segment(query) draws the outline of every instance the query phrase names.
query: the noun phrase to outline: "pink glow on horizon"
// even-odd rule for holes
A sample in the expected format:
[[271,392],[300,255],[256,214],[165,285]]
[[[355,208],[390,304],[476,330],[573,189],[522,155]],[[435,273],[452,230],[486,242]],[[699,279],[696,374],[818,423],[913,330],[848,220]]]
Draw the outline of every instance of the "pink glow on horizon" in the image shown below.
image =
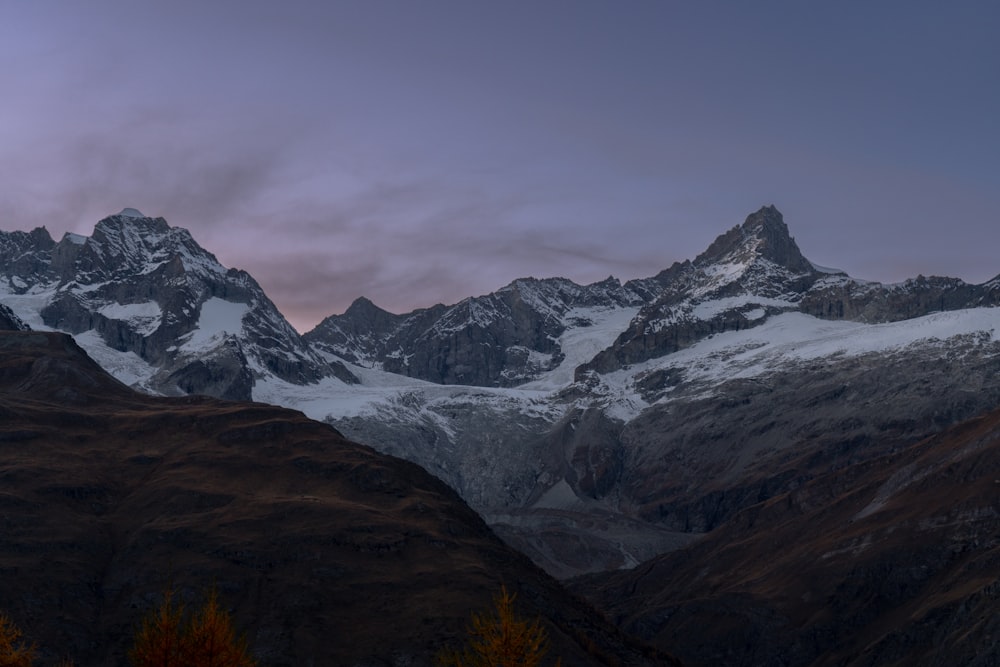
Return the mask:
[[735,4],[726,8],[643,1],[622,5],[595,2],[510,4],[261,2],[173,3],[158,6],[107,0],[95,3],[17,3],[7,8],[0,29],[0,77],[5,103],[0,111],[1,228],[89,234],[98,219],[129,205],[185,228],[225,264],[249,270],[297,327],[306,329],[363,295],[394,312],[492,291],[518,277],[561,275],[579,282],[645,276],[703,251],[710,241],[764,203],[779,207],[807,258],[887,283],[918,274],[948,274],[979,283],[999,274],[1000,198],[1000,89],[994,82],[1000,59],[1000,4],[975,2],[952,6],[896,1],[858,8]]

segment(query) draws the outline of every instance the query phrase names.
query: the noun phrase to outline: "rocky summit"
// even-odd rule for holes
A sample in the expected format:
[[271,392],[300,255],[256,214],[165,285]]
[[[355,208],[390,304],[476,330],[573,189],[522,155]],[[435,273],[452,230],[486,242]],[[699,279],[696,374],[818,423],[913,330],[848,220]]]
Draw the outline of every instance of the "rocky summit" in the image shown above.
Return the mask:
[[164,219],[146,217],[133,208],[99,221],[90,237],[67,234],[56,244],[43,227],[29,232],[0,233],[0,279],[6,283],[2,300],[35,328],[54,329],[74,334],[124,381],[144,390],[165,394],[204,393],[225,398],[250,399],[256,378],[268,375],[293,383],[305,383],[331,376],[354,380],[343,364],[323,360],[305,344],[248,273],[222,267],[213,255],[199,246],[185,229],[170,227]]

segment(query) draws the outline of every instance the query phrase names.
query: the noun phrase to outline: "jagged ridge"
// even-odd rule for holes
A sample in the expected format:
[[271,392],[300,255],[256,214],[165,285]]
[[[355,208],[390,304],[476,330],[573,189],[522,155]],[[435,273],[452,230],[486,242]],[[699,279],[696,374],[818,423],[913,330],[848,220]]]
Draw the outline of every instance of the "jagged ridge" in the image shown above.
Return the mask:
[[0,235],[5,277],[11,302],[29,304],[39,325],[76,334],[91,332],[112,351],[133,354],[147,365],[142,377],[131,380],[139,386],[162,393],[206,393],[222,397],[250,399],[256,378],[268,374],[299,385],[333,375],[347,381],[356,381],[340,362],[324,360],[307,346],[247,272],[223,267],[214,256],[199,246],[186,229],[170,227],[164,219],[145,217],[132,208],[99,221],[90,238],[68,233],[56,244],[42,227],[28,234],[16,232]]
[[[1000,280],[974,287],[955,279],[921,278],[886,287],[815,267],[803,257],[776,209],[767,206],[718,238],[705,253],[646,279],[581,286],[564,279],[521,279],[490,295],[395,316],[362,299],[342,316],[333,316],[299,342],[325,366],[348,356],[364,386],[354,387],[323,373],[315,385],[293,363],[316,368],[266,316],[257,332],[249,330],[252,311],[274,309],[239,272],[207,270],[156,254],[172,233],[167,225],[129,215],[101,226],[100,250],[110,252],[112,233],[122,225],[145,225],[159,243],[117,246],[117,253],[140,252],[128,276],[64,288],[84,304],[78,311],[81,344],[96,355],[112,344],[133,350],[154,367],[145,376],[173,391],[238,395],[295,407],[379,448],[422,464],[446,481],[496,524],[505,523],[510,541],[539,548],[535,557],[562,575],[571,574],[581,552],[594,567],[616,567],[635,562],[679,541],[670,531],[702,531],[718,526],[740,509],[778,492],[838,460],[874,456],[992,406],[998,391],[995,311],[962,311],[953,318],[926,316],[935,311],[995,305],[1000,294]],[[152,312],[143,275],[133,268],[157,263],[151,274],[179,265],[181,279],[162,286],[194,325],[167,337],[159,295]],[[0,249],[28,271],[51,275],[55,255],[48,233],[0,235]],[[39,313],[60,287],[10,277],[6,299],[29,324],[46,324]],[[112,354],[99,360],[129,384],[137,382]],[[291,368],[264,361],[282,349],[292,349]],[[911,327],[862,326],[916,317]],[[387,370],[444,384],[432,386],[383,371]],[[173,242],[189,254],[195,252],[179,234]],[[200,320],[228,319],[237,323],[209,326]],[[82,248],[87,237],[63,239]],[[883,335],[901,343],[878,344]],[[810,460],[789,462],[793,452]],[[218,265],[204,252],[206,267]],[[84,252],[61,244],[63,252]]]
[[388,371],[437,383],[482,386],[515,386],[531,380],[559,365],[563,357],[558,338],[570,327],[583,323],[572,318],[573,310],[579,308],[621,308],[641,304],[642,297],[634,284],[622,284],[613,278],[584,287],[563,278],[538,279],[528,278],[517,280],[489,295],[468,298],[452,306],[438,305],[403,315],[393,315],[379,308],[366,299],[359,299],[343,314],[328,317],[303,338],[326,353]]

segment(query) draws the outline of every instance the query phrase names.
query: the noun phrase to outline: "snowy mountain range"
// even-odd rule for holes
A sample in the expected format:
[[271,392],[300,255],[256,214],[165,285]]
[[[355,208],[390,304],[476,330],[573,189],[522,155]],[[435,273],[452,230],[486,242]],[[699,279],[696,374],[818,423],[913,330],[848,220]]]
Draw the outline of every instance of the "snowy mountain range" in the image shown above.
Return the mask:
[[44,228],[0,234],[0,278],[6,282],[2,300],[32,328],[58,330],[73,334],[89,353],[123,382],[157,394],[204,393],[227,398],[249,399],[255,378],[267,375],[302,384],[328,377],[354,380],[341,363],[325,361],[305,344],[248,273],[223,267],[212,254],[202,249],[185,229],[170,227],[163,218],[150,218],[129,207],[120,213],[99,221],[90,237],[68,233],[56,244]]
[[806,260],[775,207],[764,207],[719,237],[703,254],[647,278],[622,282],[612,278],[585,287],[561,278],[517,280],[494,293],[396,316],[363,299],[300,337],[247,273],[223,267],[184,230],[129,209],[99,222],[90,238],[68,234],[56,244],[44,229],[0,234],[0,303],[10,309],[13,325],[70,332],[95,360],[125,383],[157,394],[202,393],[292,406],[379,450],[417,462],[450,484],[507,539],[557,576],[627,566],[682,545],[741,509],[802,483],[822,471],[875,457],[1000,404],[1000,278],[974,286],[957,279],[920,277],[893,285],[866,282]]

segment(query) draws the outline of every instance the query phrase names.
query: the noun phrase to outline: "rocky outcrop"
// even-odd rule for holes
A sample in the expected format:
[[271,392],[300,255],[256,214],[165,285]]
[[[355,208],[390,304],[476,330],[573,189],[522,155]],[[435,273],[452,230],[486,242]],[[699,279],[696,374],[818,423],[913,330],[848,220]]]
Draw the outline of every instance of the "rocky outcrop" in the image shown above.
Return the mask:
[[762,208],[748,216],[742,225],[736,226],[715,239],[709,247],[695,259],[694,264],[701,267],[717,264],[746,264],[759,260],[765,260],[796,274],[813,274],[816,270],[814,265],[804,257],[791,235],[780,211],[771,204]]
[[403,346],[431,326],[447,311],[447,307],[439,304],[427,309],[419,309],[405,315],[397,315],[381,309],[365,297],[358,297],[342,315],[334,315],[326,318],[312,330],[302,336],[313,348],[324,352],[327,356],[341,358],[361,366],[380,367],[386,360],[404,356]]
[[332,355],[379,367],[386,371],[443,384],[510,387],[525,383],[558,366],[563,357],[558,338],[569,328],[579,324],[573,318],[574,309],[627,307],[641,302],[640,290],[650,290],[648,283],[622,284],[613,278],[584,287],[559,278],[540,280],[529,278],[516,281],[492,294],[469,298],[452,306],[437,306],[404,315],[393,315],[360,298],[342,315],[328,317],[304,338],[311,344]]
[[21,331],[28,330],[31,328],[25,323],[8,307],[0,302],[0,330],[8,330]]
[[51,253],[56,244],[43,226],[28,232],[19,231],[7,232],[0,232],[0,272],[6,283],[6,289],[15,294],[22,294],[32,285],[47,278],[51,272]]
[[655,300],[644,306],[629,326],[610,347],[579,368],[577,377],[582,378],[589,372],[607,373],[629,365],[676,352],[714,334],[751,328],[765,321],[768,316],[795,309],[802,295],[823,275],[803,256],[787,228],[779,211],[770,205],[748,216],[744,223],[719,236],[695,261],[676,264],[658,277],[664,287]]
[[953,340],[934,357],[929,347],[898,350],[890,355],[864,355],[792,365],[763,377],[729,379],[708,385],[680,384],[668,389],[672,399],[654,405],[624,427],[620,436],[626,456],[618,494],[642,518],[674,531],[711,532],[744,508],[790,490],[817,475],[897,450],[953,424],[1000,406],[1000,343]]
[[829,319],[843,319],[871,323],[891,322],[915,318],[934,312],[942,312],[969,308],[1000,305],[1000,291],[992,284],[970,285],[957,278],[919,276],[897,284],[887,285],[855,280],[843,276],[835,279],[821,281],[804,295],[799,304],[800,311],[818,317]]

